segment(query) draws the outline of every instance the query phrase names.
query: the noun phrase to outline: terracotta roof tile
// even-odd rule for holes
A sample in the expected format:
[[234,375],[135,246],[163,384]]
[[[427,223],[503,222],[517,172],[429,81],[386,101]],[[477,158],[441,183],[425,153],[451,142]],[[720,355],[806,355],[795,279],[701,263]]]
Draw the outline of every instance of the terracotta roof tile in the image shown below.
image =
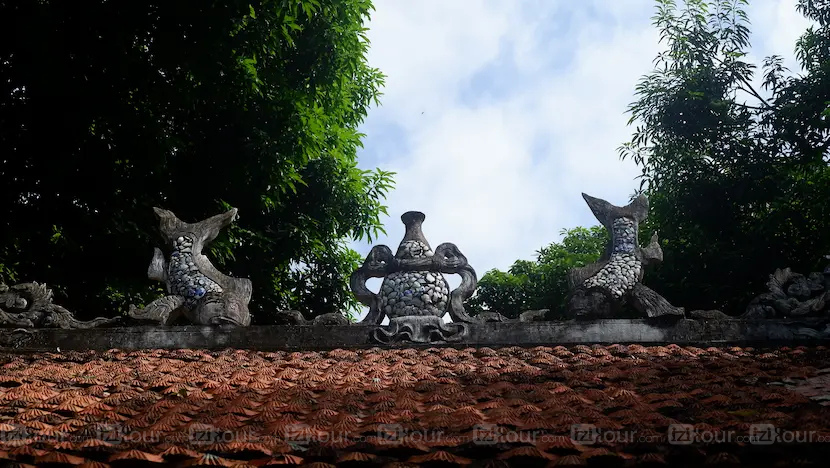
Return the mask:
[[109,468],[110,466],[109,464],[97,461],[90,460],[86,460],[85,462],[79,465],[76,465],[77,468]]
[[304,460],[303,458],[295,455],[283,454],[267,459],[255,460],[251,462],[256,466],[298,465],[303,465]]
[[242,465],[243,462],[228,459],[223,457],[208,453],[202,453],[199,457],[188,460],[182,463],[182,466],[211,466],[232,467]]
[[50,463],[53,464],[61,464],[78,465],[82,464],[86,461],[84,458],[63,453],[51,451],[41,456],[35,457],[34,462],[39,465]]
[[453,455],[453,454],[442,450],[438,450],[427,454],[414,456],[407,461],[419,464],[433,462],[442,462],[457,465],[468,465],[472,463],[471,459]]
[[[20,463],[56,463],[72,466],[133,462],[226,466],[264,466],[289,463],[388,464],[444,464],[487,466],[523,466],[527,462],[577,466],[604,460],[625,460],[629,464],[726,463],[744,460],[747,443],[696,444],[697,459],[688,455],[688,446],[665,443],[671,426],[690,423],[698,433],[732,431],[745,435],[757,424],[774,424],[779,430],[812,431],[814,436],[830,437],[830,373],[825,366],[830,353],[823,347],[774,349],[623,345],[592,346],[479,349],[336,350],[329,352],[266,353],[251,351],[164,350],[46,353],[31,355],[0,355],[0,458]],[[632,430],[641,440],[571,440],[573,425],[587,425],[599,435]],[[820,451],[801,456],[821,460],[829,454]],[[484,459],[502,458],[486,465]]]
[[575,455],[567,455],[550,462],[547,466],[556,467],[562,467],[583,466],[587,465],[586,461],[580,457]]
[[520,446],[522,447],[517,447],[504,452],[498,455],[498,458],[506,460],[508,459],[523,458],[554,460],[558,458],[557,456],[544,452],[533,446]]

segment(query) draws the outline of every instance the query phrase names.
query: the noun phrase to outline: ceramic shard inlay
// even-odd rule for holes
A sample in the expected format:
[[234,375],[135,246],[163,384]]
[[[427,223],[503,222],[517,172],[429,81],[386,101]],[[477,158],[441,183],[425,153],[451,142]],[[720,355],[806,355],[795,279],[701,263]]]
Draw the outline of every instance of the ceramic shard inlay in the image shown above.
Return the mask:
[[194,324],[207,325],[229,324],[247,326],[251,321],[248,305],[252,294],[252,285],[249,279],[230,277],[219,272],[201,251],[218,236],[219,232],[233,222],[237,213],[236,208],[196,223],[184,223],[170,211],[154,208],[159,219],[161,232],[170,248],[169,258],[165,257],[161,249],[156,248],[148,272],[148,278],[165,283],[168,295],[154,301],[141,310],[132,306],[127,315],[135,319],[155,321],[164,324],[171,324],[182,315]]
[[[433,326],[431,321],[407,319],[417,317],[433,317],[439,320],[448,313],[454,322],[475,322],[463,309],[463,301],[470,297],[474,291],[477,280],[475,272],[468,264],[466,258],[453,243],[443,243],[433,250],[423,234],[421,226],[426,216],[419,212],[407,212],[401,218],[407,229],[394,257],[390,248],[384,245],[376,246],[371,250],[364,263],[352,276],[350,284],[357,298],[371,309],[363,323],[379,324],[386,317],[393,321],[397,331],[386,331],[393,334],[374,334],[383,342],[397,341],[396,333],[406,335],[408,341],[455,339],[454,333],[466,333],[466,328]],[[366,288],[365,283],[369,277],[384,277],[379,293],[375,294]],[[458,289],[451,291],[443,274],[460,274],[462,282]]]

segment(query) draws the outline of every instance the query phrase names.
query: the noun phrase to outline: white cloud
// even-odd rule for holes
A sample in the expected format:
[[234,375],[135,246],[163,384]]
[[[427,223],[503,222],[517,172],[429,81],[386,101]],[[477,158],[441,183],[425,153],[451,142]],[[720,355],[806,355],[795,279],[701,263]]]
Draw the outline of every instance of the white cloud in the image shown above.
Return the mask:
[[[423,229],[433,247],[447,241],[456,243],[480,275],[492,268],[507,269],[516,258],[531,258],[536,249],[560,238],[560,229],[597,223],[579,195],[584,191],[622,205],[639,185],[639,170],[629,161],[620,161],[615,149],[631,135],[625,112],[639,78],[650,70],[659,46],[657,32],[650,22],[654,10],[652,0],[634,0],[625,2],[532,0],[524,2],[469,0],[448,2],[438,1],[381,0],[369,26],[372,45],[369,61],[388,75],[381,107],[372,110],[362,130],[368,135],[360,165],[397,171],[397,187],[388,199],[390,217],[384,220],[389,235],[378,240],[395,249],[404,232],[398,217],[407,210],[423,211],[428,216]],[[759,56],[775,53],[791,55],[792,45],[806,24],[795,11],[792,0],[768,0],[749,12],[757,30],[753,36]],[[364,255],[371,245],[354,245]]]
[[774,1],[753,2],[748,12],[750,18],[752,34],[751,41],[754,48],[753,57],[762,57],[775,54],[785,58],[785,66],[796,72],[801,70],[795,59],[794,48],[797,40],[806,28],[810,26],[811,22],[796,10],[797,0],[778,0]]

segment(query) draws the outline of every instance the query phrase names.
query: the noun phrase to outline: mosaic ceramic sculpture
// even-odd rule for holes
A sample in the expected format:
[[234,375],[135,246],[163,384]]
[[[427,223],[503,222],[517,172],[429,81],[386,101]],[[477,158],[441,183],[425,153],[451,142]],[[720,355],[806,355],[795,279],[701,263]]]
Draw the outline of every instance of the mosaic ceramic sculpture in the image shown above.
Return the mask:
[[160,221],[160,228],[169,250],[169,257],[165,257],[161,249],[157,248],[147,274],[150,279],[165,283],[168,295],[152,302],[143,309],[131,308],[127,315],[135,319],[148,320],[170,325],[181,315],[194,324],[207,325],[232,324],[242,326],[249,326],[251,319],[248,306],[252,293],[251,280],[230,277],[219,272],[202,252],[203,248],[216,238],[221,230],[229,225],[236,218],[237,208],[196,223],[186,223],[177,218],[172,212],[158,208],[153,208]]
[[776,270],[769,278],[767,285],[769,291],[754,298],[748,306],[746,312],[740,317],[746,319],[827,316],[830,311],[830,265],[821,272],[813,272],[806,276],[792,271],[788,268]]
[[[476,273],[456,246],[451,243],[441,244],[433,251],[423,234],[421,227],[425,217],[423,213],[411,211],[400,216],[407,230],[395,256],[387,246],[381,245],[373,247],[362,266],[352,274],[350,285],[356,297],[365,305],[369,307],[369,311],[362,323],[379,325],[386,316],[390,321],[388,326],[377,328],[373,333],[376,340],[385,343],[402,341],[421,342],[443,342],[461,340],[468,330],[465,324],[477,321],[466,313],[462,303],[474,293],[477,282]],[[460,274],[463,283],[451,292],[443,274]],[[366,280],[373,277],[384,278],[379,294],[372,293],[366,286]],[[453,323],[444,323],[442,318],[448,312]]]
[[570,270],[568,279],[571,290],[568,300],[568,315],[572,318],[608,318],[619,317],[625,304],[629,304],[639,313],[649,317],[668,315],[684,316],[684,310],[673,306],[664,298],[641,283],[644,266],[662,261],[663,256],[656,233],[646,248],[639,247],[638,236],[639,223],[648,216],[648,199],[641,194],[627,206],[619,207],[582,193],[583,197],[596,217],[610,233],[610,239],[606,251],[597,263]]
[[53,292],[43,284],[32,282],[10,286],[0,283],[0,326],[25,328],[48,327],[71,329],[86,329],[114,323],[120,320],[120,317],[110,318],[98,318],[88,321],[82,321],[76,320],[71,312],[59,305],[52,303]]

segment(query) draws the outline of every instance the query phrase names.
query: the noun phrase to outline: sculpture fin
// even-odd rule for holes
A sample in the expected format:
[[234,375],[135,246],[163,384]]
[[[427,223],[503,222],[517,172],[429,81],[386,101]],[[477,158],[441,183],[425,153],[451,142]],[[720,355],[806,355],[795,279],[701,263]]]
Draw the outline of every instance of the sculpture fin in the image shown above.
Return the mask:
[[232,208],[226,212],[212,217],[200,222],[190,225],[194,228],[193,231],[202,241],[202,245],[206,246],[210,243],[217,237],[221,230],[230,225],[237,217],[238,213],[238,209]]
[[638,223],[642,222],[647,218],[649,210],[649,203],[647,198],[642,194],[640,194],[628,205],[622,209]]
[[611,230],[612,223],[614,218],[617,217],[615,211],[619,208],[604,200],[582,193],[582,196],[597,219],[602,225]]
[[148,269],[148,275],[149,279],[162,282],[166,282],[167,278],[167,267],[168,265],[163,253],[159,248],[154,248],[154,255],[149,268]]
[[604,200],[583,193],[582,195],[589,207],[601,224],[610,230],[614,219],[622,217],[628,217],[639,223],[647,218],[649,207],[648,199],[642,194],[638,195],[632,202],[625,206],[621,207],[614,205]]
[[160,229],[161,233],[166,239],[173,238],[181,231],[187,229],[188,225],[176,217],[171,211],[156,207],[153,208],[153,209],[160,222]]
[[663,252],[660,246],[659,241],[658,234],[655,232],[652,236],[649,244],[644,248],[640,248],[643,264],[647,265],[659,263],[663,261]]

